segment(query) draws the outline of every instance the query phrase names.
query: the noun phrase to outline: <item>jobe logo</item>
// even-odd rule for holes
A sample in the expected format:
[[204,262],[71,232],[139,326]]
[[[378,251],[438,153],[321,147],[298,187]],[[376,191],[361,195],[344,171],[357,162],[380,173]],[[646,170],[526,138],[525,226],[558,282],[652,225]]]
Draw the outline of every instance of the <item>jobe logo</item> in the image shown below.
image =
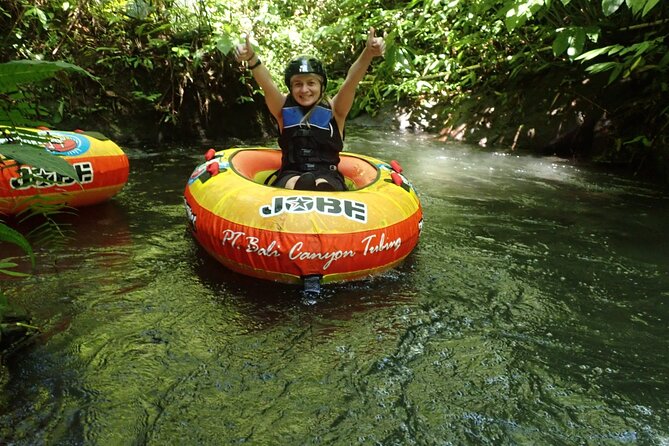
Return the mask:
[[286,197],[274,196],[270,205],[261,206],[259,209],[261,217],[272,217],[281,214],[285,212],[294,214],[316,212],[322,214],[333,216],[343,216],[351,220],[362,223],[367,223],[367,204],[351,200],[327,197],[292,196]]
[[[69,177],[55,172],[46,170],[42,168],[32,168],[28,166],[21,166],[19,173],[19,177],[12,178],[9,185],[16,190],[27,189],[32,187],[37,188],[46,188],[54,186],[67,186],[76,183],[75,179]],[[89,162],[83,162],[81,163],[76,163],[72,165],[76,172],[80,184],[92,183],[94,179],[93,165]]]

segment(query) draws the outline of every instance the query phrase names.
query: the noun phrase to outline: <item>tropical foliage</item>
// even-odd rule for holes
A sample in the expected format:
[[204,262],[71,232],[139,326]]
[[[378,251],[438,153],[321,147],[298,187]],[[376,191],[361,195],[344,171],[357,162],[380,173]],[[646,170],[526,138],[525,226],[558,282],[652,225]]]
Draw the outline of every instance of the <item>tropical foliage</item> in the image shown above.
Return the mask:
[[[669,4],[658,0],[385,0],[251,1],[243,2],[205,0],[104,0],[93,2],[82,0],[9,0],[0,7],[0,26],[3,42],[0,59],[61,60],[81,66],[101,80],[99,84],[83,77],[30,91],[34,103],[50,107],[52,119],[88,117],[102,122],[101,116],[145,109],[152,113],[150,118],[177,129],[210,128],[209,121],[226,113],[225,131],[232,133],[246,126],[226,125],[239,111],[239,105],[256,103],[262,109],[255,86],[231,58],[231,50],[245,32],[252,30],[264,62],[279,80],[284,62],[297,53],[308,52],[323,58],[333,79],[329,87],[334,90],[343,79],[370,26],[387,35],[388,47],[386,58],[371,69],[369,78],[362,85],[352,113],[374,113],[390,103],[431,110],[422,121],[428,128],[439,129],[463,100],[482,92],[497,96],[503,106],[510,85],[556,72],[564,73],[562,82],[590,83],[592,90],[585,99],[628,128],[621,131],[609,155],[623,159],[650,152],[667,152],[669,111],[663,101],[667,91]],[[606,91],[625,91],[625,102],[613,105],[603,100],[598,85],[610,86]]]
[[[23,235],[17,231],[4,224],[0,220],[0,242],[12,244],[22,249],[24,253],[29,256],[32,266],[34,266],[35,260],[31,245]],[[25,274],[12,269],[19,265],[9,259],[0,259],[0,273],[9,276],[25,276]],[[7,303],[0,289],[0,314],[3,307]]]
[[[0,220],[0,246],[4,244],[12,244],[22,249],[29,257],[32,267],[35,263],[35,258],[30,244],[23,235],[4,224]],[[0,345],[2,345],[3,337],[3,333],[18,328],[17,324],[26,325],[22,322],[5,323],[3,316],[11,307],[7,298],[0,288]],[[0,258],[0,275],[15,277],[22,277],[28,274],[15,270],[19,265],[14,258]]]
[[[22,93],[24,88],[55,77],[64,71],[70,71],[89,74],[79,67],[62,62],[30,61],[13,61],[0,65],[0,124],[9,124],[30,122],[42,110],[33,108]],[[64,160],[48,153],[40,142],[40,137],[32,134],[28,139],[20,129],[13,126],[2,126],[0,137],[0,170],[12,167],[17,164],[25,164],[40,168],[73,178],[77,178],[77,174],[71,165]],[[55,240],[63,240],[64,231],[60,225],[53,219],[53,215],[61,211],[55,206],[37,197],[29,200],[30,207],[19,214],[19,222],[34,220],[36,216],[42,217],[41,222],[30,230],[26,236],[0,220],[0,246],[3,246],[3,255],[7,253],[6,245],[13,245],[27,256],[31,267],[35,266],[35,257],[30,240],[43,246]],[[28,273],[21,271],[20,257],[0,257],[0,276],[25,277]],[[31,328],[22,322],[2,323],[3,316],[9,307],[8,299],[0,288],[0,343],[4,330]],[[41,181],[49,181],[45,178],[35,178]]]
[[67,82],[68,78],[63,74],[67,72],[75,72],[93,78],[89,73],[77,66],[61,61],[50,62],[46,61],[24,60],[17,60],[0,64],[0,124],[23,124],[33,126],[43,125],[48,122],[53,123],[59,121],[58,117],[54,117],[49,109],[40,104],[40,93],[44,91],[40,89],[35,90],[35,84],[55,78],[62,82]]

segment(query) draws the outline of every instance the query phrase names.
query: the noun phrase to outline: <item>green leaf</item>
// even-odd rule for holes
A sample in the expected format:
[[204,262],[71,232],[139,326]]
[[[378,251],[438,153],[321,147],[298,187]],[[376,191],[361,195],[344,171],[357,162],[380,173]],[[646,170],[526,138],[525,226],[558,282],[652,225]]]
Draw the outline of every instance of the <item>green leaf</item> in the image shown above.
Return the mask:
[[659,0],[647,0],[642,13],[642,16],[646,16],[659,2]]
[[616,64],[611,73],[608,80],[608,86],[612,83],[617,79],[618,79],[624,67],[623,64]]
[[586,68],[587,71],[594,74],[597,73],[603,72],[614,69],[617,66],[622,65],[616,62],[605,62],[603,63],[599,63],[591,65]]
[[48,24],[46,15],[42,10],[37,7],[35,7],[28,9],[25,13],[25,17],[28,17],[32,15],[36,16],[42,25],[43,28],[46,29],[48,28]]
[[579,27],[573,30],[573,36],[569,40],[569,47],[567,51],[568,56],[572,59],[576,57],[582,53],[585,44],[586,34],[584,29]]
[[630,73],[635,70],[640,66],[643,66],[644,59],[642,56],[638,56],[630,66],[629,69],[629,73]]
[[644,6],[645,5],[647,0],[625,0],[625,2],[634,15],[641,11]]
[[27,277],[31,275],[29,274],[15,271],[3,269],[1,263],[0,265],[0,274],[2,274],[13,277]]
[[669,65],[669,52],[666,52],[658,64],[659,67],[663,68]]
[[75,169],[65,159],[50,153],[43,148],[25,144],[18,144],[13,143],[9,144],[0,144],[0,154],[16,161],[20,164],[41,168],[45,170],[52,171],[64,176],[74,179],[78,182],[78,176]]
[[38,82],[52,78],[60,71],[70,71],[85,75],[95,80],[98,79],[82,68],[75,65],[60,61],[54,62],[27,60],[19,60],[0,64],[0,93],[8,93],[16,90],[17,86],[21,84]]
[[30,244],[27,240],[22,234],[6,225],[4,223],[0,223],[0,241],[11,243],[21,248],[25,253],[29,255],[33,268],[35,264],[35,259],[34,254],[32,248]]
[[620,45],[610,45],[612,46],[607,46],[588,51],[575,58],[575,60],[586,61],[591,60],[601,55],[606,54],[611,55],[621,51],[624,47]]
[[[609,16],[617,11],[624,2],[626,0],[602,0],[602,10],[605,16]],[[629,5],[629,0],[627,0]],[[636,1],[638,0],[633,0]]]
[[563,30],[559,32],[552,45],[553,52],[556,57],[560,55],[566,51],[569,46],[569,40],[570,34],[567,30],[563,29]]
[[650,147],[652,144],[651,140],[650,140],[644,135],[639,135],[632,139],[627,141],[623,142],[623,145],[627,145],[634,144],[640,142],[646,147]]
[[225,55],[228,55],[235,45],[229,35],[225,34],[220,37],[216,42],[216,46],[219,51]]
[[505,19],[505,24],[508,30],[512,31],[522,26],[526,21],[526,16],[522,15],[518,15],[516,10],[512,9],[507,12]]

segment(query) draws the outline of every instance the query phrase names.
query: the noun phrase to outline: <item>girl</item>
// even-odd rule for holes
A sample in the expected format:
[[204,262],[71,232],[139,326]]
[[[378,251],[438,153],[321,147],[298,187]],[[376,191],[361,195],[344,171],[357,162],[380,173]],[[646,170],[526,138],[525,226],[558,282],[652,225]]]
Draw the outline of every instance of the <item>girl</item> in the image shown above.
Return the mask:
[[352,106],[357,86],[364,76],[373,58],[384,55],[385,42],[383,37],[376,37],[374,28],[370,27],[365,48],[350,68],[340,89],[330,101],[324,97],[327,80],[327,75],[320,61],[312,57],[302,56],[290,61],[285,70],[284,81],[289,90],[288,96],[281,93],[268,71],[252,48],[249,34],[244,43],[234,48],[237,62],[245,62],[264,93],[266,105],[277,122],[280,135],[278,141],[282,151],[282,164],[273,185],[290,189],[342,191],[346,189],[343,176],[338,172],[339,154],[343,148],[344,130],[346,118]]

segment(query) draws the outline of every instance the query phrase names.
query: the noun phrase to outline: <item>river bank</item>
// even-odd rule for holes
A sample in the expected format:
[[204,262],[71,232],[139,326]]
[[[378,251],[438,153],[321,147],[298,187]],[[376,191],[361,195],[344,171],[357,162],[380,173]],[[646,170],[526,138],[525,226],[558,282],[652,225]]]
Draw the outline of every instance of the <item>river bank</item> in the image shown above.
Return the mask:
[[[657,144],[644,147],[649,134],[654,134],[656,142],[666,138],[669,129],[665,118],[659,115],[650,129],[643,109],[634,107],[642,85],[631,79],[614,87],[607,85],[606,78],[586,77],[577,68],[561,68],[509,82],[504,88],[480,89],[440,103],[417,103],[386,106],[373,116],[363,114],[352,118],[351,122],[388,131],[401,130],[423,133],[438,140],[452,140],[496,150],[562,158],[598,164],[613,171],[621,171],[663,183],[669,183],[669,159],[666,155],[667,149],[658,149]],[[235,145],[242,141],[266,139],[276,137],[276,127],[264,104],[264,97],[257,93],[251,101],[240,103],[233,99],[246,93],[245,86],[231,80],[215,91],[207,91],[210,96],[220,98],[210,100],[206,109],[201,108],[198,98],[201,92],[193,87],[183,91],[182,105],[174,120],[165,121],[164,113],[145,101],[131,101],[121,82],[109,87],[116,93],[103,96],[95,112],[85,116],[74,114],[63,121],[65,127],[95,129],[124,145],[153,144],[204,144]]]

